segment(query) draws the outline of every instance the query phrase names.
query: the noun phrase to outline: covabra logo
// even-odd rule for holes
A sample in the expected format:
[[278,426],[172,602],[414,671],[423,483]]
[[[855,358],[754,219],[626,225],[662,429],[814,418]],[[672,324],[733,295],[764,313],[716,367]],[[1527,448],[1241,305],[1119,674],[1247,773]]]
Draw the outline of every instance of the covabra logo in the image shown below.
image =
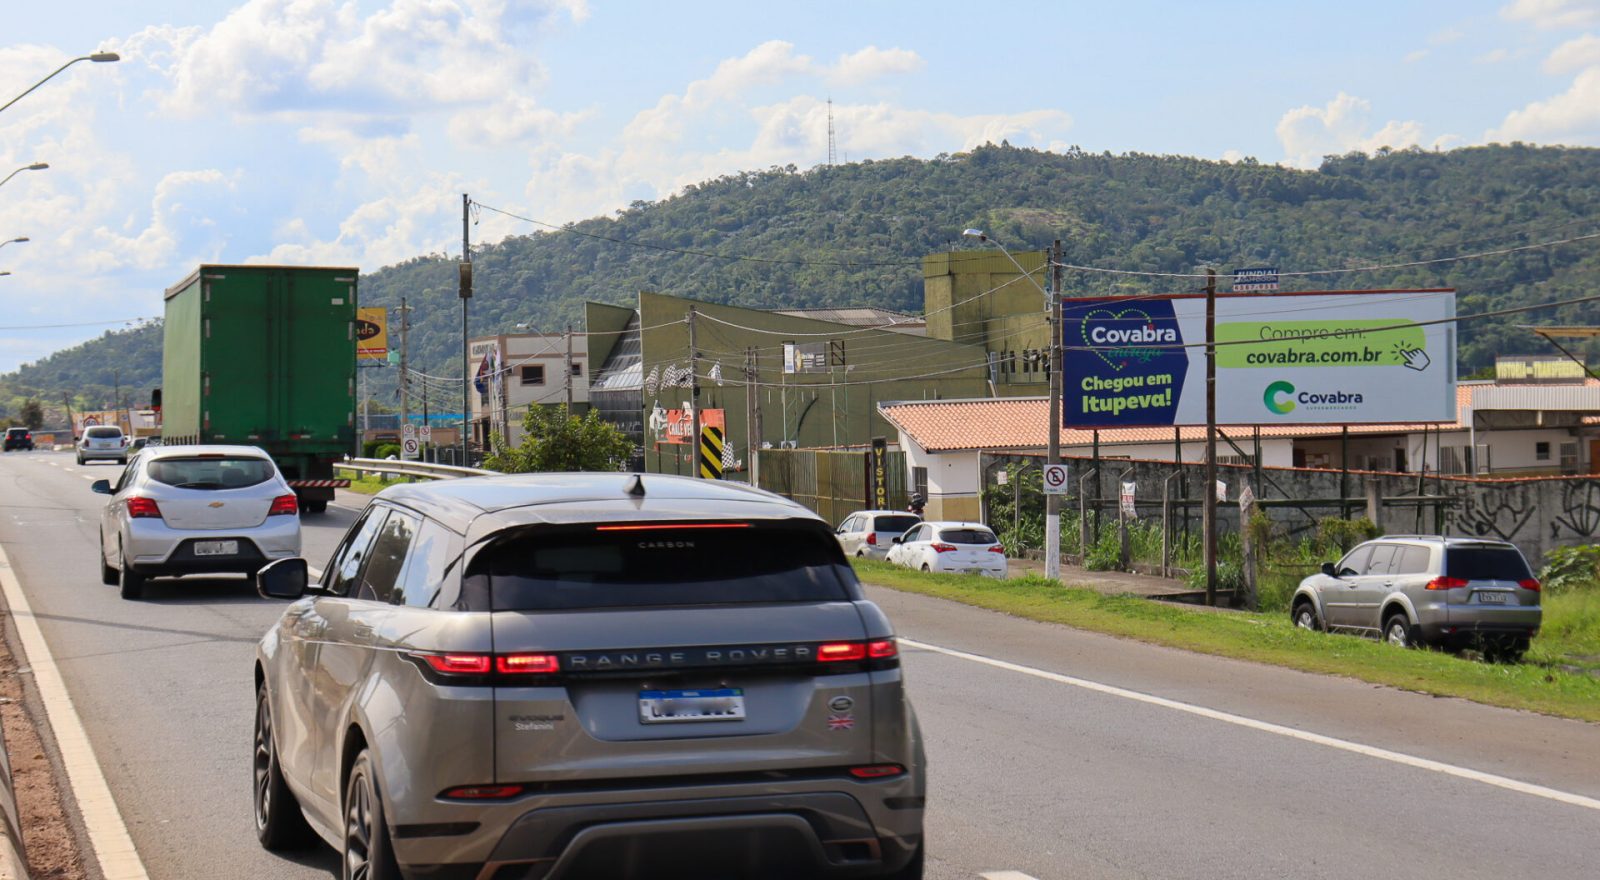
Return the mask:
[[1081,329],[1083,339],[1106,364],[1119,371],[1129,365],[1130,361],[1149,361],[1158,356],[1159,351],[1144,346],[1175,346],[1181,341],[1175,326],[1158,326],[1157,319],[1142,309],[1131,308],[1114,312],[1108,309],[1096,309],[1084,314]]
[[1339,390],[1324,392],[1298,391],[1291,382],[1280,380],[1271,383],[1266,387],[1263,397],[1264,404],[1269,411],[1279,415],[1288,414],[1303,404],[1309,410],[1328,410],[1353,409],[1364,402],[1362,393]]
[[1294,394],[1295,388],[1291,383],[1284,381],[1276,381],[1267,386],[1264,396],[1264,402],[1267,409],[1277,414],[1286,414],[1294,410],[1296,405],[1292,398],[1288,399],[1280,399],[1280,397]]

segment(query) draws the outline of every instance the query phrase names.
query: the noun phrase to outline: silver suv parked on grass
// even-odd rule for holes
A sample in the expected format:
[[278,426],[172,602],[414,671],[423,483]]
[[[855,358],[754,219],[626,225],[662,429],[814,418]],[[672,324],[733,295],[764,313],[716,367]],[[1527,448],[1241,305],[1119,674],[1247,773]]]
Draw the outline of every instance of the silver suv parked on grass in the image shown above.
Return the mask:
[[1302,628],[1376,633],[1390,643],[1402,646],[1429,644],[1453,648],[1475,646],[1492,658],[1518,660],[1541,625],[1540,586],[1519,549],[1506,541],[1397,534],[1360,544],[1337,563],[1324,563],[1321,572],[1302,581],[1291,603],[1291,618]]
[[738,485],[654,475],[565,474],[476,478],[392,487],[379,494],[343,539],[316,586],[307,587],[305,560],[285,560],[262,570],[257,585],[264,595],[297,599],[260,643],[256,665],[255,814],[260,841],[271,850],[301,843],[311,829],[343,853],[344,877],[515,880],[570,878],[921,878],[925,770],[920,735],[905,692],[893,628],[862,591],[826,524],[796,503]]

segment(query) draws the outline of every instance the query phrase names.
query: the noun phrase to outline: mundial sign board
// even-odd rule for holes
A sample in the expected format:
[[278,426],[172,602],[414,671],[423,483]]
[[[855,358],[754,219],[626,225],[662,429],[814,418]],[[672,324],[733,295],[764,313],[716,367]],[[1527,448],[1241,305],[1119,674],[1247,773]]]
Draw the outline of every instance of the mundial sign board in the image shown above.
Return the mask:
[[1232,292],[1264,291],[1275,291],[1279,289],[1279,271],[1277,267],[1258,267],[1234,270],[1232,274]]
[[[1455,421],[1455,324],[1413,325],[1455,317],[1454,290],[1391,291],[1220,295],[1216,296],[1217,422],[1224,425],[1418,423]],[[1063,302],[1064,427],[1084,429],[1205,424],[1205,297],[1201,295],[1068,299]]]

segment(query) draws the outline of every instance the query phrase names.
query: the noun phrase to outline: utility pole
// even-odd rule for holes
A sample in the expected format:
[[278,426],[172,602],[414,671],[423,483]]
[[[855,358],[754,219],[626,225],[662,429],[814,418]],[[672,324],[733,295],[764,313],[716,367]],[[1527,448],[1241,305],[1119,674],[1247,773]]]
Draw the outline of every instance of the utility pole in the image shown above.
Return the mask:
[[63,401],[66,413],[68,431],[72,436],[75,443],[77,439],[76,432],[76,424],[73,417],[69,394],[63,393]]
[[[1060,447],[1062,423],[1062,402],[1064,382],[1062,340],[1062,241],[1056,239],[1050,252],[1051,263],[1047,329],[1050,335],[1049,420],[1048,462],[1053,465],[1061,463]],[[1060,494],[1046,494],[1046,577],[1052,579],[1060,578]]]
[[1216,524],[1217,503],[1216,492],[1216,363],[1215,340],[1216,276],[1214,268],[1206,268],[1205,350],[1206,358],[1206,450],[1205,465],[1206,483],[1203,489],[1203,519],[1202,524],[1206,578],[1206,605],[1216,606],[1218,536]]
[[461,301],[461,342],[463,373],[462,382],[462,417],[461,438],[463,459],[459,464],[468,465],[470,457],[470,393],[472,388],[468,330],[468,307],[472,292],[472,271],[469,228],[470,196],[464,192],[462,198],[463,212],[462,223],[463,245],[462,257],[458,269],[458,295]]
[[699,402],[699,369],[696,339],[696,308],[691,305],[688,310],[687,323],[691,384],[691,398],[690,403],[692,414],[692,431],[689,443],[691,477],[696,478],[700,477],[699,458],[701,428],[701,414]]
[[566,325],[565,338],[565,349],[564,368],[566,407],[569,418],[573,404],[573,389],[572,385],[573,367],[573,341],[571,324]]
[[755,461],[757,461],[757,447],[760,443],[758,428],[755,422],[755,346],[745,346],[744,351],[744,461],[748,461],[746,473],[750,475],[750,486],[760,486],[755,473]]
[[409,424],[409,391],[408,346],[409,314],[411,309],[407,304],[407,299],[403,295],[400,309],[400,373],[398,385],[400,401],[401,425],[403,430],[405,425]]

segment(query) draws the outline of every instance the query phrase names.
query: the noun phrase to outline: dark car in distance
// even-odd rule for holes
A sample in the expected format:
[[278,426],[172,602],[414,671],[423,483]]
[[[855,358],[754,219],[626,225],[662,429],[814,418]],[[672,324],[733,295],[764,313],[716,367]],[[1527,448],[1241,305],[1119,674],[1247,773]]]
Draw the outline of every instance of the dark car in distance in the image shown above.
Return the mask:
[[23,427],[13,427],[7,429],[4,441],[4,451],[23,450],[34,450],[35,446],[30,429]]

